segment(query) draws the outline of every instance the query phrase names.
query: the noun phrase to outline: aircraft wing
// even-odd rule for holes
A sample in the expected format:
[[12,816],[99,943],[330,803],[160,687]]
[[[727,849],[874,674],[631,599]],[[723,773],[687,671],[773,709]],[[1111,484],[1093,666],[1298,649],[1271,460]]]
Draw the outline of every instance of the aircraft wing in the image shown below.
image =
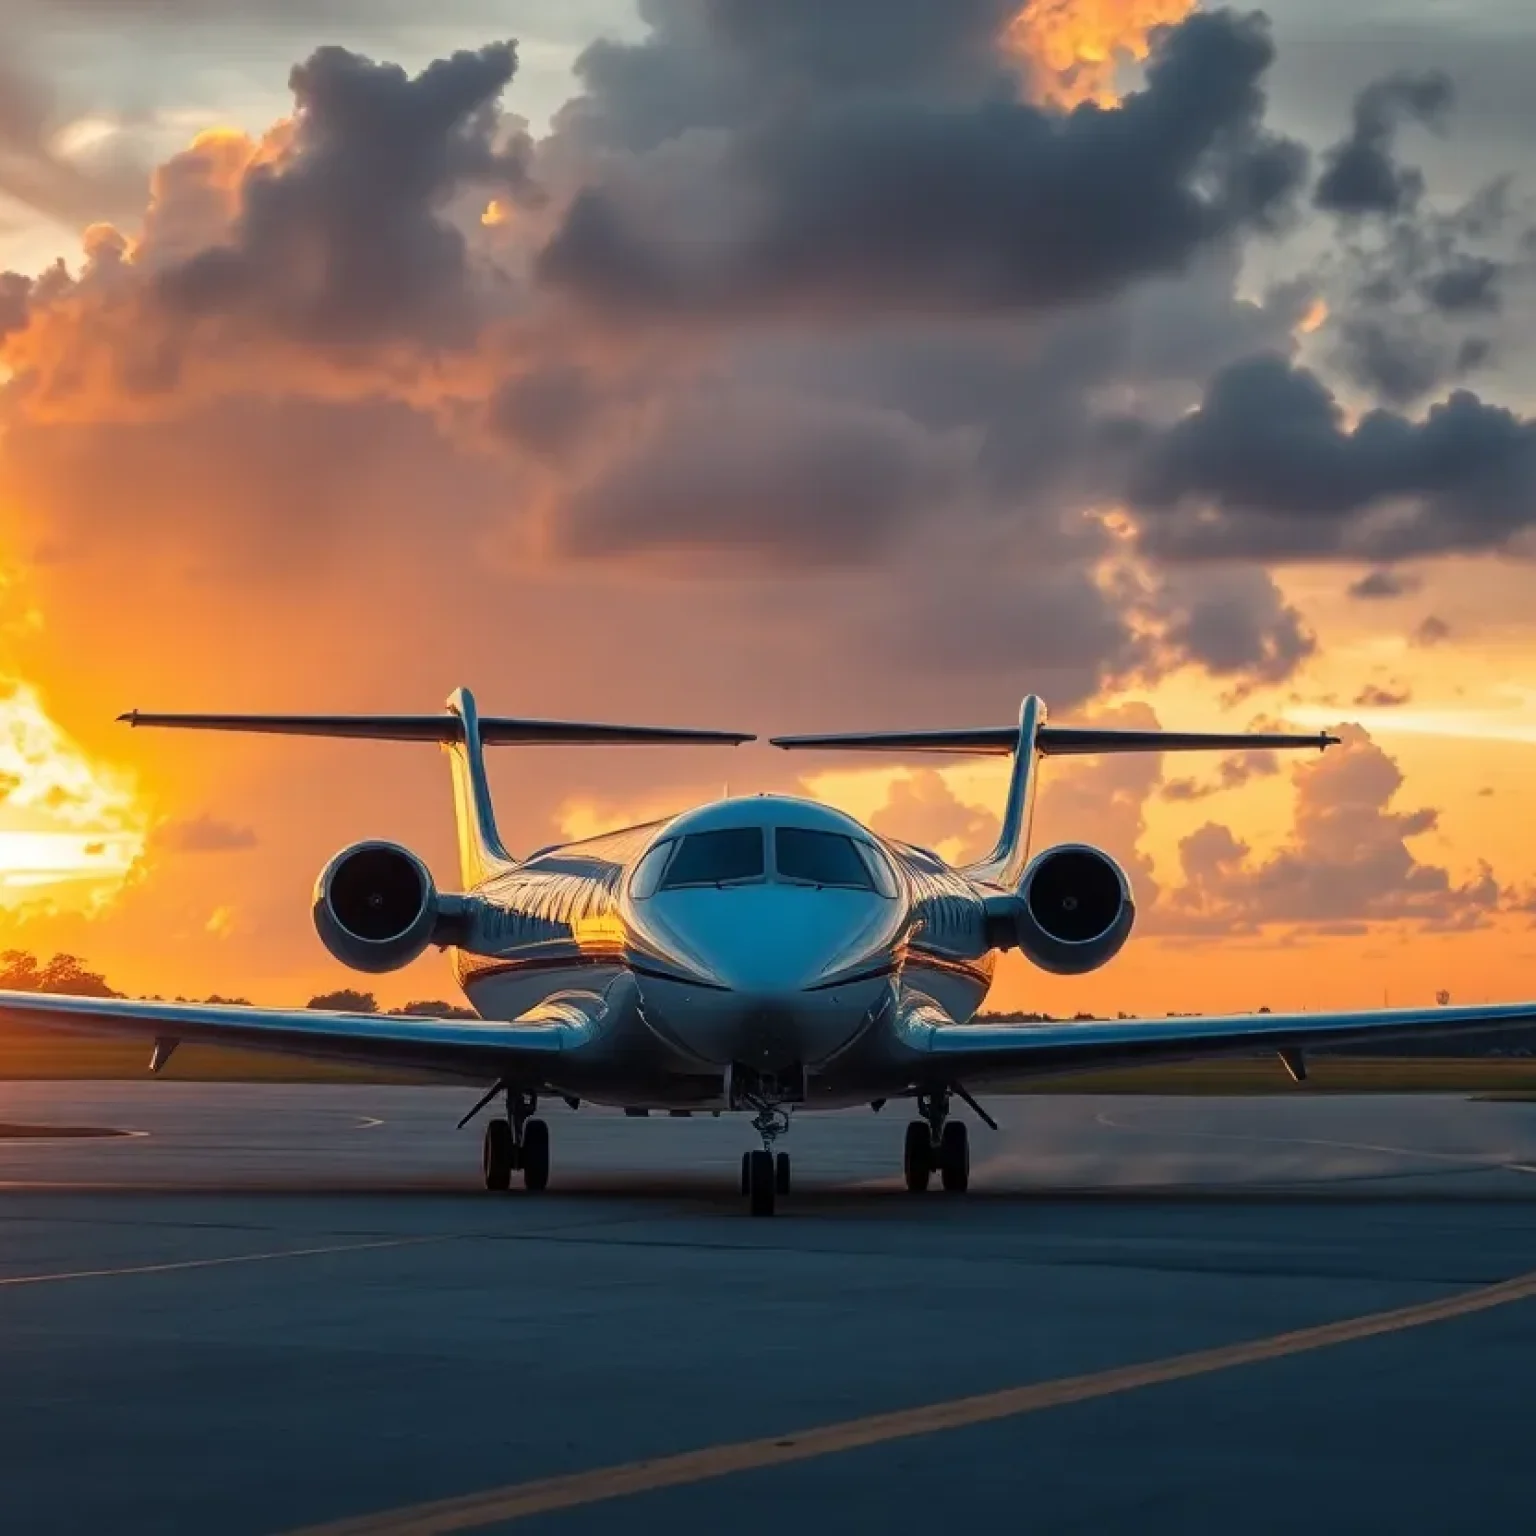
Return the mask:
[[556,1057],[585,1043],[593,1034],[604,1003],[596,994],[566,994],[509,1023],[410,1016],[332,1013],[305,1009],[288,1010],[0,992],[0,1023],[93,1036],[138,1038],[154,1045],[153,1069],[158,1071],[177,1044],[186,1043],[269,1052],[359,1066],[423,1072],[479,1083],[522,1074],[541,1081],[554,1069]]
[[946,1019],[931,1003],[921,1004],[904,1020],[906,1041],[932,1065],[926,1076],[965,1082],[1053,1075],[1274,1051],[1296,1077],[1305,1075],[1303,1052],[1312,1048],[1465,1035],[1518,1026],[1536,1026],[1536,1002],[1497,1005],[1325,1013],[1267,1014],[1034,1024],[957,1024]]

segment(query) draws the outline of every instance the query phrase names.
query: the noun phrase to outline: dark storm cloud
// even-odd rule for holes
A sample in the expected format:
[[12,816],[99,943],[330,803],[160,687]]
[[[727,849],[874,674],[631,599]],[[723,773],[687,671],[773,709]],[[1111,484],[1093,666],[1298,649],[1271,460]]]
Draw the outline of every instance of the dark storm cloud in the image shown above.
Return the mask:
[[1256,568],[1169,574],[1165,577],[1159,600],[1170,612],[1163,639],[1174,660],[1199,664],[1216,677],[1242,679],[1244,689],[1258,683],[1284,681],[1316,650],[1316,640],[1293,605],[1288,604],[1265,571]]
[[643,154],[692,130],[730,128],[809,100],[895,93],[936,100],[1005,96],[1014,78],[999,59],[995,42],[1018,5],[1012,0],[841,0],[831,5],[819,0],[640,0],[639,10],[650,31],[636,43],[599,39],[584,50],[575,67],[585,90],[558,115],[559,132],[585,149],[601,148]]
[[1500,306],[1499,282],[1504,270],[1499,264],[1485,257],[1457,254],[1448,266],[1426,278],[1421,285],[1422,296],[1435,308],[1446,313],[1478,312],[1483,313],[1496,312]]
[[323,345],[412,339],[430,346],[467,343],[474,333],[466,237],[441,212],[448,199],[466,183],[526,195],[529,141],[505,122],[497,105],[517,66],[514,47],[500,43],[436,61],[415,77],[335,47],[320,49],[290,79],[297,103],[297,141],[292,156],[247,172],[233,243],[206,250],[162,274],[161,293],[171,308],[188,315],[235,314],[257,318],[289,336]]
[[536,456],[557,459],[570,452],[585,436],[603,408],[608,391],[600,377],[573,364],[559,361],[539,365],[504,380],[492,395],[488,408],[488,425],[494,434]]
[[1229,367],[1213,378],[1198,409],[1148,440],[1130,490],[1149,550],[1175,558],[1245,557],[1278,560],[1338,556],[1387,562],[1427,554],[1498,549],[1536,520],[1536,423],[1461,390],[1433,407],[1421,422],[1384,410],[1371,411],[1350,427],[1337,400],[1316,375],[1277,356],[1263,356]]
[[1378,568],[1348,586],[1348,594],[1356,599],[1375,600],[1392,599],[1411,594],[1419,590],[1422,584],[1420,579],[1390,568]]
[[1450,77],[1439,70],[1417,74],[1398,73],[1370,83],[1355,99],[1351,134],[1325,154],[1323,172],[1314,191],[1314,204],[1323,210],[1348,216],[1391,215],[1414,209],[1424,192],[1424,177],[1418,169],[1400,166],[1394,158],[1396,132],[1405,121],[1439,128],[1455,94]]
[[848,402],[737,398],[693,401],[674,412],[636,453],[612,462],[597,481],[570,497],[559,534],[566,548],[585,554],[651,551],[754,551],[796,566],[859,564],[879,550],[897,528],[927,509],[951,504],[965,481],[971,455],[964,440],[930,434],[906,416]]
[[[1277,217],[1304,173],[1301,147],[1264,132],[1261,78],[1274,53],[1263,18],[1201,13],[1162,35],[1143,89],[1109,112],[1086,106],[1064,117],[1000,95],[953,103],[893,91],[821,96],[809,89],[787,106],[721,132],[676,140],[579,192],[537,264],[545,283],[606,312],[641,317],[835,311],[844,317],[897,310],[933,314],[1035,309],[1107,296],[1146,274],[1179,271],[1203,248]],[[819,56],[832,7],[794,7],[813,34]],[[761,25],[766,36],[795,36],[779,22]]]
[[1511,178],[1500,175],[1451,209],[1415,204],[1343,230],[1337,259],[1344,292],[1334,330],[1337,343],[1333,359],[1349,379],[1388,404],[1407,405],[1495,360],[1491,321],[1504,310],[1508,290],[1532,275],[1534,262],[1520,223],[1531,214],[1514,195]]

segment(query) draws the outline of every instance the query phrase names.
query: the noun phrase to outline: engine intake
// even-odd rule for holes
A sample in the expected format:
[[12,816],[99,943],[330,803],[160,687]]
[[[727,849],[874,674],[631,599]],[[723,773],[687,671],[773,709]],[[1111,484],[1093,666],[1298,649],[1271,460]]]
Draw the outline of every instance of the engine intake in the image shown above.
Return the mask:
[[1014,909],[1014,935],[1017,946],[1034,965],[1053,974],[1075,975],[1097,970],[1116,956],[1129,938],[1136,911],[1126,873],[1107,853],[1088,845],[1061,845],[1041,852],[1025,871]]
[[407,849],[388,842],[366,842],[341,851],[322,871],[314,893],[314,922],[321,941],[335,958],[355,970],[376,974],[399,969],[413,962],[441,935],[448,912],[426,865]]

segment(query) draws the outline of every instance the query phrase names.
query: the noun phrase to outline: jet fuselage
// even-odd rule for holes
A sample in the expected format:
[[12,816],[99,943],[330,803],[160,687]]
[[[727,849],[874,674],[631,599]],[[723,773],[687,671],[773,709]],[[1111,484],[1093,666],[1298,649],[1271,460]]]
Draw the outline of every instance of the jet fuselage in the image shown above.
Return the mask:
[[[634,1074],[640,1072],[655,1106],[721,1107],[729,1101],[731,1076],[747,1071],[787,1082],[803,1074],[805,1102],[867,1102],[880,1058],[891,1055],[888,1027],[914,991],[933,1001],[950,1020],[971,1019],[991,986],[996,955],[988,941],[984,887],[921,848],[885,839],[849,816],[807,799],[761,796],[720,801],[670,819],[543,851],[474,891],[472,924],[454,959],[459,980],[476,1009],[487,1018],[513,1018],[561,993],[606,996],[616,1017],[614,1049],[593,1056],[622,1071],[625,1104],[634,1105]],[[560,1087],[603,1101],[602,1082],[559,1083]],[[893,1088],[906,1071],[892,1060]]]

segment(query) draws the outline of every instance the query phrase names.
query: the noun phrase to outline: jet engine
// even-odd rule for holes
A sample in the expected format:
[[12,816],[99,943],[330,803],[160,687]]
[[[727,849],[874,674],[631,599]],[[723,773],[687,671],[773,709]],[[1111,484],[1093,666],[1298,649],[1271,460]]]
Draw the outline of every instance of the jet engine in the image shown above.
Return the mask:
[[335,958],[355,970],[375,974],[400,969],[418,958],[436,940],[444,943],[444,930],[458,900],[439,896],[429,870],[417,856],[395,844],[377,841],[357,844],[342,851],[323,870],[314,889],[314,922],[321,941]]
[[1063,844],[1040,852],[1028,866],[1020,886],[1013,917],[1016,947],[1038,968],[1056,974],[1075,975],[1097,970],[1116,956],[1128,940],[1136,914],[1128,879],[1116,861],[1103,851],[1088,845]]

